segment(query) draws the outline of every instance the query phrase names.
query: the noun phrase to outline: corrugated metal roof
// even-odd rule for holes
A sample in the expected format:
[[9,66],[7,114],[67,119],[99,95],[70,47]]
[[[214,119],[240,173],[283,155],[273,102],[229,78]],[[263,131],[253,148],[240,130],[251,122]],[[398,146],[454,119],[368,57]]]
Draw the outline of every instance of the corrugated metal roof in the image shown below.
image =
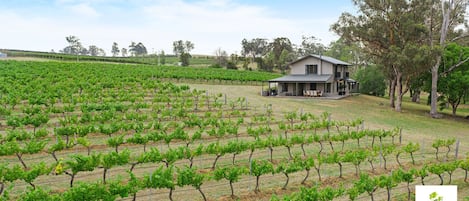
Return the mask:
[[308,74],[309,75],[287,75],[282,77],[269,80],[269,82],[300,82],[305,83],[324,82],[331,82],[332,78],[332,75],[328,74],[324,75]]
[[289,65],[293,64],[300,61],[310,57],[314,57],[321,60],[337,65],[344,65],[349,66],[353,65],[346,62],[339,60],[328,56],[312,54],[300,58],[288,64]]
[[311,56],[315,57],[319,59],[321,59],[325,61],[329,62],[333,64],[340,65],[352,65],[348,63],[334,58],[322,55],[318,55],[312,54]]

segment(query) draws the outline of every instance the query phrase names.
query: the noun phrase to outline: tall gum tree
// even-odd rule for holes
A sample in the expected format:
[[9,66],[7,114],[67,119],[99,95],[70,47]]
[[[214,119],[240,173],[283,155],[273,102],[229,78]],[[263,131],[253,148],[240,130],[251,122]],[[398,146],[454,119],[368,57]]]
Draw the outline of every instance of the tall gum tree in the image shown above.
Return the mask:
[[[466,8],[468,3],[467,0],[433,0],[432,3],[433,3],[430,14],[427,19],[427,24],[430,30],[429,39],[430,46],[433,48],[437,48],[444,49],[448,41],[452,41],[462,37],[469,36],[466,34],[457,34],[455,30],[456,27],[464,22],[464,16],[466,12]],[[443,51],[439,51],[441,52],[436,56],[436,60],[431,68],[431,103],[430,115],[435,118],[440,117],[437,110],[438,92],[438,87],[439,69],[441,64]],[[469,60],[469,56],[468,58],[461,60],[461,62],[466,62]],[[454,36],[452,39],[448,40],[448,36]],[[452,68],[448,68],[451,70],[458,66],[457,64]]]
[[428,31],[424,25],[425,19],[425,11],[429,10],[430,2],[414,0],[412,1],[400,0],[388,1],[376,0],[354,0],[354,4],[358,7],[358,15],[356,16],[349,13],[343,13],[337,22],[330,28],[348,42],[357,42],[363,45],[364,52],[370,56],[375,64],[382,67],[383,72],[387,75],[390,85],[390,104],[396,111],[401,112],[402,97],[408,90],[409,81],[416,75],[428,70],[426,64],[430,59],[433,51],[425,42]]

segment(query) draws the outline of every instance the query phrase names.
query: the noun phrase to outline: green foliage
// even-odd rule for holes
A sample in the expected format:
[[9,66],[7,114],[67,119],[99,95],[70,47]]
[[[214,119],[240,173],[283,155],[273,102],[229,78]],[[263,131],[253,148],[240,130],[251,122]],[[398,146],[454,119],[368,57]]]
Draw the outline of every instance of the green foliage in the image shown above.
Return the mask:
[[41,188],[29,188],[27,192],[26,190],[26,193],[23,193],[19,199],[19,201],[47,201],[60,200],[60,198],[51,194],[50,192]]
[[174,170],[173,166],[166,168],[164,166],[160,166],[153,172],[149,175],[145,175],[144,180],[144,186],[147,188],[153,188],[157,189],[164,188],[173,189],[175,188],[175,184],[173,180],[173,174]]
[[69,190],[65,192],[61,195],[63,201],[64,200],[78,200],[99,201],[114,201],[117,197],[117,195],[114,195],[110,193],[106,186],[101,184],[100,182],[94,183],[82,183],[80,182],[79,184]]
[[384,96],[386,89],[385,77],[381,69],[380,69],[376,66],[366,66],[368,67],[363,67],[357,70],[357,71],[354,76],[354,77],[360,84],[360,93],[372,95],[377,96]]

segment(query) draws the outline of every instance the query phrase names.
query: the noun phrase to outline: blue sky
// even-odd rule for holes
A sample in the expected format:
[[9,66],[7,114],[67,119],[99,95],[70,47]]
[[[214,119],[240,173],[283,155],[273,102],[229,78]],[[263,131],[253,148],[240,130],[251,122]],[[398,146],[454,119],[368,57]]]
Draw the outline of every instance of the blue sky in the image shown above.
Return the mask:
[[191,40],[195,45],[194,54],[213,54],[216,49],[220,48],[230,53],[239,53],[241,49],[240,41],[244,38],[251,39],[256,37],[271,39],[278,37],[288,37],[293,43],[300,44],[302,35],[318,37],[326,45],[339,37],[328,30],[330,25],[336,21],[342,12],[354,12],[352,0],[261,0],[257,1],[241,0],[13,0],[0,0],[1,25],[0,48],[35,50],[42,51],[59,50],[66,46],[65,36],[76,35],[85,47],[95,45],[104,49],[110,56],[110,49],[113,42],[117,42],[120,48],[127,48],[131,41],[142,42],[150,52],[164,50],[167,54],[172,52],[172,42],[176,40]]

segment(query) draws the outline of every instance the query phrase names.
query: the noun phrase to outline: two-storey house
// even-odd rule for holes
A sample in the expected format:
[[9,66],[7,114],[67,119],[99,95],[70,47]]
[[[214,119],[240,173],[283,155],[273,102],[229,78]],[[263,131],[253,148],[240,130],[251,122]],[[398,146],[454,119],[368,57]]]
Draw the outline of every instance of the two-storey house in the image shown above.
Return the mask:
[[271,83],[277,83],[278,91],[278,96],[332,96],[345,95],[358,90],[358,83],[350,78],[349,69],[351,64],[331,57],[312,54],[301,58],[288,64],[290,70],[290,74],[276,79],[269,80],[269,87]]

